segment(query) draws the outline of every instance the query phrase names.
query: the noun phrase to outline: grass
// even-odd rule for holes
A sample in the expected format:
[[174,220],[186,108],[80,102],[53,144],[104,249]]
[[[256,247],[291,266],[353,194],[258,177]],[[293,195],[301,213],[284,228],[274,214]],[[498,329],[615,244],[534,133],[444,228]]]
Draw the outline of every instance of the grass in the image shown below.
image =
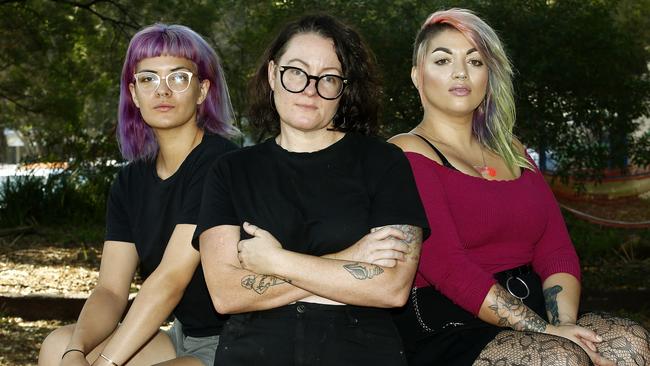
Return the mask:
[[597,225],[577,219],[571,214],[565,213],[564,217],[571,237],[578,253],[582,261],[588,263],[598,263],[602,261],[618,261],[624,263],[643,261],[650,258],[650,229],[631,229],[613,228]]
[[[581,260],[582,270],[582,284],[584,292],[593,291],[630,290],[631,297],[635,291],[650,291],[650,229],[627,229],[604,227],[580,220],[565,212],[565,221],[576,250]],[[650,329],[650,304],[642,304],[633,311],[628,309],[620,308],[613,313],[618,316],[633,319]]]
[[565,214],[565,218],[569,232],[581,261],[583,272],[583,286],[588,289],[604,290],[611,289],[638,289],[647,290],[650,286],[650,229],[626,229],[605,227],[582,221],[569,214]]
[[68,247],[72,246],[77,247],[81,245],[99,247],[100,249],[104,240],[105,228],[103,224],[94,223],[86,226],[83,225],[71,227],[65,226],[42,226],[37,228],[37,231],[41,237],[46,238],[49,243],[56,243],[64,247]]

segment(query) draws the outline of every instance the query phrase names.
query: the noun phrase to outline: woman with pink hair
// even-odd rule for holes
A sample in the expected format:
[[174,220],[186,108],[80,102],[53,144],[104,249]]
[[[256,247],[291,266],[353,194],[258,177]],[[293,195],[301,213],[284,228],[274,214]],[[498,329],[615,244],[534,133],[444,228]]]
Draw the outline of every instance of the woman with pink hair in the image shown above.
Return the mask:
[[419,93],[424,112],[422,120],[414,129],[390,139],[405,151],[412,168],[432,233],[424,243],[415,281],[408,304],[396,317],[412,365],[589,365],[633,365],[648,364],[650,357],[648,332],[635,322],[598,313],[579,314],[580,265],[553,194],[523,147],[512,134],[515,116],[511,65],[500,41],[493,29],[470,11],[458,9],[434,12],[423,24],[415,40],[411,78]]

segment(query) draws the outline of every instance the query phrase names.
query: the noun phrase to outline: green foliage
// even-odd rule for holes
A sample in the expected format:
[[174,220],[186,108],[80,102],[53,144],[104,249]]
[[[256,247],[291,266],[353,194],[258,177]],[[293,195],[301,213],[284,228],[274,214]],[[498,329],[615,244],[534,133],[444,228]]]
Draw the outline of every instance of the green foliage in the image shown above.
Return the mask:
[[7,227],[27,225],[32,223],[35,215],[40,215],[39,209],[42,207],[44,193],[43,189],[45,185],[41,177],[33,176],[20,176],[18,177],[6,177],[4,182],[0,186],[0,225]]
[[650,154],[647,153],[650,151],[650,131],[647,131],[646,133],[639,136],[634,143],[633,147],[630,148],[630,152],[633,159],[636,162],[641,166],[650,166]]
[[628,262],[641,261],[650,259],[650,230],[646,229],[632,229],[614,228],[597,225],[575,218],[571,213],[565,213],[564,217],[568,230],[577,252],[583,262],[592,264],[610,260]]
[[[624,167],[629,156],[635,164],[646,165],[630,153],[637,144],[629,137],[638,127],[637,117],[648,114],[648,103],[650,92],[648,69],[650,38],[647,31],[635,31],[636,27],[647,29],[649,24],[650,6],[637,6],[628,1],[596,1],[571,0],[545,1],[527,1],[491,2],[480,7],[480,12],[501,33],[517,71],[515,82],[517,93],[518,133],[526,144],[539,150],[554,150],[560,174],[596,177],[607,167]],[[630,6],[635,10],[628,12]]]
[[222,57],[240,128],[249,135],[253,135],[245,120],[246,85],[265,46],[285,22],[306,13],[328,12],[355,26],[364,36],[376,54],[384,86],[381,132],[385,137],[411,129],[421,118],[419,99],[410,79],[412,43],[417,30],[426,16],[437,9],[458,6],[473,9],[499,32],[515,65],[518,120],[517,134],[529,147],[554,151],[561,174],[592,176],[611,166],[622,166],[628,161],[644,166],[650,153],[646,138],[631,138],[640,116],[649,114],[650,78],[647,65],[650,60],[650,0],[464,0],[460,1],[372,0],[351,1],[327,0],[316,2],[304,0],[261,1],[243,0],[162,0],[157,2],[42,0],[0,2],[0,126],[17,128],[30,139],[29,153],[33,159],[86,161],[98,158],[118,159],[114,136],[121,65],[129,39],[141,27],[156,22],[180,23],[190,26],[208,39]]
[[116,167],[104,164],[95,164],[66,169],[62,172],[45,177],[31,175],[8,177],[0,185],[0,227],[12,227],[26,225],[60,225],[80,227],[92,226],[103,223],[106,209],[106,199],[111,182],[115,174]]
[[[97,256],[101,251],[104,242],[105,230],[105,225],[102,220],[101,222],[76,225],[73,230],[67,225],[57,225],[39,226],[37,230],[39,238],[33,240],[43,240],[52,245],[70,248],[79,248],[77,255],[78,259],[88,262],[98,261],[93,264],[100,265]],[[23,240],[28,241],[29,237]]]

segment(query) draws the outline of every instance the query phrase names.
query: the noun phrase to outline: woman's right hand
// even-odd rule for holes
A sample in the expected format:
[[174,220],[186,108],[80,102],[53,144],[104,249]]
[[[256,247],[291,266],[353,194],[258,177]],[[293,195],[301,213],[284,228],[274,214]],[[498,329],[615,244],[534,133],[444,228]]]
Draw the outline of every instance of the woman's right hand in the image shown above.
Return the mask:
[[567,338],[581,347],[588,355],[595,366],[615,366],[615,362],[604,357],[597,351],[596,344],[602,342],[602,338],[593,331],[586,328],[571,324],[560,324],[556,326],[552,325],[548,325],[545,333]]
[[90,366],[90,364],[86,359],[83,353],[74,351],[68,353],[61,359],[60,366]]
[[374,229],[354,244],[346,249],[334,254],[333,258],[337,259],[375,264],[383,267],[395,267],[398,261],[404,261],[405,257],[412,249],[409,245],[404,242],[406,235],[400,230],[393,227],[384,227]]

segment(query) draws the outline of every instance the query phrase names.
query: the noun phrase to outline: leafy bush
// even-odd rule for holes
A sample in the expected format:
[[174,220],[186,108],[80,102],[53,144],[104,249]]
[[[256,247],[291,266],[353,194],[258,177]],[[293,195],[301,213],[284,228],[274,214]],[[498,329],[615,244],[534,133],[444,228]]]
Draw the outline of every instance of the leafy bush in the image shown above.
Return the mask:
[[44,198],[44,182],[42,177],[34,176],[17,176],[13,177],[6,177],[4,182],[0,183],[0,226],[5,227],[10,227],[24,225],[33,222],[35,217],[40,215],[42,209]]
[[7,177],[4,182],[0,182],[0,227],[11,227],[36,224],[43,225],[87,226],[104,222],[106,198],[117,167],[103,163],[82,165],[67,169],[62,172],[45,177],[31,175]]

